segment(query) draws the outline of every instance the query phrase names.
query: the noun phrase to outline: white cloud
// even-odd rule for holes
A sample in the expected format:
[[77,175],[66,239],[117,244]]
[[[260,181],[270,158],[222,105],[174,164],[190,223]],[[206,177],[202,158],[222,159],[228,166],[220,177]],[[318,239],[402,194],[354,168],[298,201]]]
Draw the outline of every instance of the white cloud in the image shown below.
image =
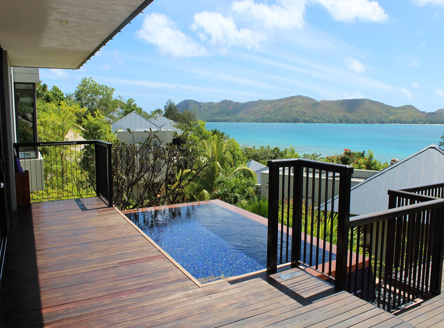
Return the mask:
[[318,3],[325,7],[335,20],[345,22],[352,22],[356,20],[375,22],[382,22],[388,20],[389,16],[385,12],[383,8],[381,7],[377,1],[363,0],[311,0]]
[[113,83],[117,85],[127,85],[146,88],[151,89],[161,89],[179,91],[191,92],[195,92],[204,94],[208,92],[224,94],[233,94],[248,97],[253,97],[253,99],[259,96],[257,93],[254,93],[237,89],[230,90],[218,88],[206,87],[192,85],[172,83],[166,83],[154,81],[141,80],[133,79],[111,78],[107,78],[107,83]]
[[68,78],[69,75],[67,71],[62,69],[50,69],[50,72],[57,78],[61,78],[63,79]]
[[361,62],[354,58],[350,57],[349,57],[345,59],[345,61],[348,67],[358,73],[361,73],[365,71],[365,67]]
[[407,53],[403,53],[399,56],[395,57],[395,59],[399,64],[408,66],[415,67],[419,66],[419,63],[417,58]]
[[428,4],[437,5],[444,5],[444,0],[415,0],[415,3],[419,6],[423,6]]
[[306,0],[278,0],[279,5],[269,5],[261,3],[255,3],[254,0],[242,0],[240,1],[234,1],[231,6],[232,10],[239,15],[246,15],[264,23],[267,28],[276,28],[291,29],[296,28],[301,29],[304,25],[304,17],[306,2]]
[[435,95],[437,95],[441,97],[444,97],[444,90],[440,89],[439,89],[435,91]]
[[[253,76],[253,75],[257,76],[258,72],[256,71],[251,71],[247,70],[242,72],[238,70],[237,75],[233,75],[225,73],[215,72],[209,69],[202,70],[198,69],[191,69],[188,70],[191,74],[196,75],[214,80],[216,79],[222,81],[249,86],[257,87],[262,88],[273,89],[286,90],[286,88],[282,88],[278,87],[272,83],[265,83],[260,80],[254,78],[245,78],[241,76]],[[265,75],[262,72],[261,75]]]
[[419,88],[419,84],[415,82],[415,83],[412,84],[412,88],[416,88],[415,89]]
[[366,97],[359,91],[355,91],[354,93],[353,91],[353,94],[344,93],[344,97],[342,98],[347,99],[362,99]]
[[138,37],[146,42],[156,45],[159,49],[161,53],[171,55],[175,57],[189,57],[202,56],[207,54],[207,50],[191,38],[180,31],[174,22],[170,20],[167,16],[163,14],[154,13],[146,16],[142,25],[141,29],[136,32],[137,37]]
[[213,45],[225,48],[232,46],[239,46],[251,49],[260,49],[260,43],[265,39],[265,35],[248,29],[238,29],[234,21],[231,17],[225,17],[218,13],[205,11],[194,15],[194,22],[191,27],[196,32],[200,29],[211,37],[210,41]]
[[411,100],[412,98],[413,100],[413,97],[411,93],[408,89],[402,88],[400,90],[407,98]]

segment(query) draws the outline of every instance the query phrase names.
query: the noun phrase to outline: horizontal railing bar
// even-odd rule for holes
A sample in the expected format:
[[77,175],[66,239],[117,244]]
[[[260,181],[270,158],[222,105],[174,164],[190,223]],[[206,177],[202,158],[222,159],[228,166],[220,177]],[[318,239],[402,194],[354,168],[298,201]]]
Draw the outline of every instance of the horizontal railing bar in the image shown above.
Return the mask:
[[405,188],[398,189],[398,191],[404,191],[408,192],[417,191],[421,191],[439,187],[444,187],[444,182],[437,182],[439,183],[434,183],[425,185],[421,185]]
[[423,201],[427,201],[439,199],[441,198],[437,197],[429,196],[418,194],[417,194],[402,190],[388,190],[388,195],[393,196],[398,196],[402,197],[406,199],[412,200]]
[[382,221],[423,211],[428,210],[444,207],[444,199],[436,199],[427,202],[410,205],[398,208],[389,209],[389,210],[366,214],[350,218],[349,227],[355,227],[368,224]]
[[84,144],[85,145],[92,144],[107,145],[111,145],[111,143],[99,140],[86,140],[82,141],[70,141],[50,142],[42,142],[22,143],[15,143],[12,145],[16,148],[19,147],[29,147],[52,146],[73,145],[80,145]]
[[269,160],[268,165],[269,169],[292,166],[301,165],[305,167],[317,169],[324,170],[331,172],[334,171],[337,173],[342,173],[347,171],[353,168],[353,167],[345,165],[333,163],[328,163],[311,160],[303,159],[297,158],[299,159],[289,159]]

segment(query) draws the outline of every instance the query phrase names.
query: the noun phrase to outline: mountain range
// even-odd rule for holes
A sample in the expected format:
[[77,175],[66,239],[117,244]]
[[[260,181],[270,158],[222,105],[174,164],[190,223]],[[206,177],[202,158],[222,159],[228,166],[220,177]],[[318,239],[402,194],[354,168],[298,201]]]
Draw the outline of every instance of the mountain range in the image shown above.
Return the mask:
[[211,122],[243,122],[292,123],[357,123],[382,124],[386,123],[415,124],[444,124],[444,109],[440,109],[434,112],[423,112],[410,105],[395,107],[367,99],[324,100],[320,101],[305,96],[294,96],[275,100],[259,100],[242,103],[226,100],[217,103],[211,102],[200,102],[193,100],[185,100],[177,104],[180,113],[187,109],[196,113],[198,119]]

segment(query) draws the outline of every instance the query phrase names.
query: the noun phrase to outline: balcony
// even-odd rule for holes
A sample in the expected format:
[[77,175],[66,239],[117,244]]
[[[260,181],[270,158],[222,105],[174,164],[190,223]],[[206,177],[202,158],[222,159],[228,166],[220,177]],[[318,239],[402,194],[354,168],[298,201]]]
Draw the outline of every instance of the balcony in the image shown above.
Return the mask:
[[[369,264],[383,273],[371,276],[374,282],[387,291],[398,292],[403,285],[412,285],[408,279],[395,280],[400,274],[393,265],[382,268],[381,263],[387,262],[387,254],[392,254],[393,259],[407,259],[400,267],[413,273],[427,262],[419,262],[419,253],[388,253],[388,249],[403,249],[398,240],[406,240],[404,249],[426,249],[425,244],[412,244],[407,242],[416,231],[410,232],[405,222],[422,223],[412,218],[430,218],[429,225],[437,224],[443,201],[434,197],[443,195],[438,186],[393,192],[392,208],[386,213],[349,219],[344,205],[350,169],[338,166],[318,167],[316,163],[306,162],[277,161],[270,165],[270,190],[281,188],[284,175],[279,176],[280,167],[293,167],[294,173],[302,173],[304,169],[329,171],[334,177],[327,186],[310,188],[310,192],[318,193],[318,199],[322,199],[332,182],[339,183],[341,204],[335,209],[334,203],[304,203],[304,182],[298,179],[285,181],[296,197],[279,202],[279,197],[270,199],[269,238],[284,232],[293,237],[301,234],[301,239],[295,238],[270,252],[268,273],[264,271],[203,285],[197,283],[177,267],[172,259],[165,255],[120,212],[109,205],[102,193],[93,197],[41,202],[20,209],[14,213],[8,245],[0,299],[0,322],[2,327],[21,326],[97,327],[106,325],[131,326],[248,326],[351,326],[430,326],[438,321],[444,306],[441,290],[442,260],[430,266],[430,283],[425,293],[408,293],[409,298],[438,293],[431,301],[416,301],[411,308],[395,316],[376,304],[371,305],[359,291],[364,289],[349,286],[366,277],[361,274],[354,279],[350,277]],[[323,231],[317,221],[304,221],[304,225],[313,224],[311,231],[320,230],[316,238],[307,235],[301,226],[287,226],[278,220],[282,213],[297,213],[304,204],[325,217],[337,211],[338,219],[324,221],[330,224],[338,224],[338,228]],[[333,250],[337,261],[321,261],[325,265],[317,265],[291,251],[285,253],[286,245],[300,244],[312,238],[314,246]],[[394,240],[395,247],[387,247],[387,231],[393,229],[408,232]],[[432,253],[440,247],[431,245],[431,260],[443,255]],[[384,249],[383,258],[371,256],[380,253]],[[327,232],[337,237],[327,239]],[[95,156],[95,162],[100,161],[102,156]],[[290,212],[289,203],[295,206]],[[341,218],[348,218],[339,225]],[[435,227],[431,232],[440,230]]]

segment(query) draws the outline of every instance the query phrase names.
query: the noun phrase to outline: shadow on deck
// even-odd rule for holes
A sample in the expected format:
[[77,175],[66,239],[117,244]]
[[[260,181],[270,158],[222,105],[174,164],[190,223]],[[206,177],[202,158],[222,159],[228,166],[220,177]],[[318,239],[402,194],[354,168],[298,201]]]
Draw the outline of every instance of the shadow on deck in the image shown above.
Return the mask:
[[[0,326],[95,327],[110,325],[125,327],[138,326],[178,326],[203,327],[226,326],[315,326],[324,327],[331,326],[346,327],[355,325],[366,326],[410,326],[424,311],[413,309],[396,317],[345,292],[335,292],[331,285],[299,269],[292,269],[272,275],[258,274],[236,280],[213,283],[200,288],[145,238],[114,209],[108,208],[97,198],[35,204],[14,213],[11,229],[0,298]],[[442,318],[438,308],[444,308],[443,298],[438,296],[417,308],[424,308],[432,304],[436,318]],[[431,324],[439,322],[430,315],[425,321]]]

